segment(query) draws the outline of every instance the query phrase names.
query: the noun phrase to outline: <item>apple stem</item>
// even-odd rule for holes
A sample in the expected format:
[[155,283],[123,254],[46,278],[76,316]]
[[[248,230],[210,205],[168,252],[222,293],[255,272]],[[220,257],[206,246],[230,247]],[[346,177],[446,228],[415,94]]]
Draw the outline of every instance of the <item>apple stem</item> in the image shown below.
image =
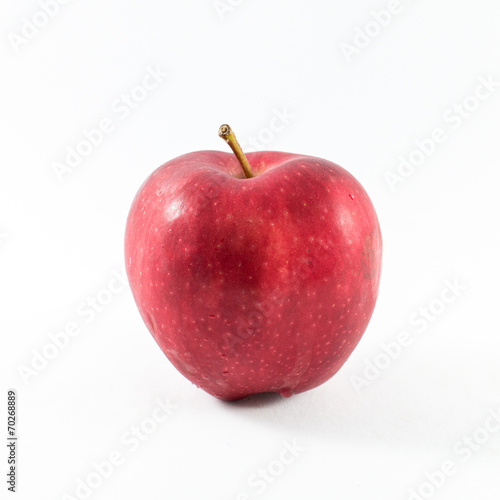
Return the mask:
[[240,145],[237,140],[235,135],[230,126],[224,123],[219,129],[219,135],[230,147],[237,158],[244,172],[246,178],[252,178],[253,176],[250,165]]

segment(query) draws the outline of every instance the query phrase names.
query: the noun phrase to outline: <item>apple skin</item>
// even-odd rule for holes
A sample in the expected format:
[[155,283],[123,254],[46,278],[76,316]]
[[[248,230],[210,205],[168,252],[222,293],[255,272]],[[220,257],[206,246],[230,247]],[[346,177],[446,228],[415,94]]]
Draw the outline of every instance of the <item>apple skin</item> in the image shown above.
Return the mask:
[[320,158],[277,152],[259,152],[246,154],[255,177],[246,179],[234,154],[215,151],[199,151],[180,156],[159,167],[144,183],[134,199],[127,222],[125,240],[126,270],[133,295],[143,320],[159,346],[178,371],[197,386],[219,399],[230,401],[263,392],[276,392],[286,397],[314,388],[331,378],[341,367],[358,343],[368,324],[377,298],[381,267],[382,242],[377,216],[366,192],[354,177],[338,165]]

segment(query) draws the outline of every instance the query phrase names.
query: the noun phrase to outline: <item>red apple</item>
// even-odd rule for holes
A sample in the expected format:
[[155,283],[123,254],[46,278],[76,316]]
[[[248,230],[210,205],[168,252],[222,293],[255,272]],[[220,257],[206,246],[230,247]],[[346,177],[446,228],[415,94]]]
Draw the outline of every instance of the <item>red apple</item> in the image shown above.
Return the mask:
[[377,217],[368,195],[355,178],[339,166],[326,160],[309,156],[269,151],[243,154],[230,128],[224,124],[219,132],[236,154],[213,151],[192,152],[167,162],[149,176],[134,199],[127,222],[125,242],[126,269],[132,292],[144,322],[167,357],[185,377],[215,397],[225,400],[236,400],[255,393],[275,392],[287,397],[313,388],[330,379],[341,367],[358,343],[368,324],[377,298],[381,264],[381,236]]

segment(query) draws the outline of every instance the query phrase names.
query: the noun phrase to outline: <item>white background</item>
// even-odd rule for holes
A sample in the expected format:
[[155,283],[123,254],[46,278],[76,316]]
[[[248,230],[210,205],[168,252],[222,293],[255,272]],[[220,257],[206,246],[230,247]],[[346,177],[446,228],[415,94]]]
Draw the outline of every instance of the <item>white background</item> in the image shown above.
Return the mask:
[[[404,0],[383,28],[373,14],[387,8],[387,1],[262,0],[222,1],[218,12],[213,0],[92,0],[67,2],[46,23],[37,0],[1,1],[0,170],[1,436],[6,434],[6,390],[18,390],[18,499],[83,499],[78,481],[100,482],[93,466],[120,452],[123,461],[91,493],[90,498],[213,499],[270,499],[337,498],[358,500],[409,499],[411,489],[428,498],[497,500],[500,487],[500,431],[487,416],[500,407],[498,301],[500,88],[497,83],[479,104],[473,97],[481,79],[500,82],[500,3],[496,0]],[[123,273],[123,228],[133,196],[145,178],[161,163],[192,150],[228,148],[217,136],[218,126],[228,121],[242,142],[260,134],[259,147],[324,157],[345,167],[359,179],[372,198],[380,219],[384,243],[383,274],[378,304],[364,338],[340,372],[325,385],[287,400],[267,395],[229,404],[214,399],[177,374],[143,325],[128,288],[116,283],[112,301],[91,318],[86,302],[93,297],[110,297],[105,290],[115,274]],[[114,127],[80,164],[58,177],[53,167],[103,119]],[[401,156],[407,159],[438,127],[447,138],[392,190],[386,172],[397,174]],[[37,352],[54,353],[50,339],[69,325],[76,322],[80,333],[34,374],[22,376],[20,370],[31,369]],[[144,98],[128,115],[115,103],[141,83],[150,68],[166,74],[154,89],[134,95]],[[405,330],[413,341],[388,362],[381,345],[395,341]],[[125,439],[141,424],[151,433],[135,450]],[[153,429],[158,397],[176,409]],[[276,111],[293,115],[278,132],[266,131]],[[440,300],[448,279],[461,287],[449,305]],[[286,443],[299,449],[294,460],[281,467],[278,461]],[[265,469],[274,481],[260,489],[251,481]],[[0,457],[2,478],[7,468],[7,448],[2,443]],[[452,461],[454,471],[444,478],[434,472]],[[453,105],[465,102],[471,111],[461,119]],[[443,486],[433,486],[425,476],[432,473]],[[44,26],[28,28],[24,17]],[[346,57],[347,44],[357,51]],[[371,32],[366,40],[357,29]]]

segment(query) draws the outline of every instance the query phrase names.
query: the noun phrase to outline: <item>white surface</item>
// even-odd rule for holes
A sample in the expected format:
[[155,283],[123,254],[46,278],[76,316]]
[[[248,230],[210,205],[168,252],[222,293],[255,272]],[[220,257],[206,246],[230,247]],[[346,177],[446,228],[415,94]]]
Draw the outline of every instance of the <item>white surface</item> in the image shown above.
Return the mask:
[[[16,52],[12,34],[20,34],[25,15],[30,20],[41,10],[37,0],[1,3],[0,173],[1,428],[6,433],[6,390],[13,387],[19,392],[18,495],[22,500],[77,498],[76,486],[113,452],[121,452],[124,460],[92,493],[91,498],[236,499],[241,492],[260,499],[340,498],[358,500],[409,499],[412,488],[438,499],[499,499],[500,427],[482,431],[490,412],[500,407],[498,304],[499,265],[499,137],[500,86],[455,130],[452,106],[473,94],[482,77],[500,81],[500,5],[497,0],[402,1],[389,24],[348,62],[340,45],[353,42],[357,27],[364,28],[388,2],[223,0],[220,4],[237,4],[220,19],[211,0],[155,1],[71,1]],[[260,133],[268,148],[325,157],[345,167],[362,182],[377,208],[384,239],[384,262],[379,302],[364,338],[342,370],[324,386],[287,400],[265,396],[234,404],[224,404],[194,387],[172,368],[142,323],[128,287],[114,294],[112,302],[92,318],[84,302],[104,292],[114,273],[122,272],[123,227],[132,198],[146,176],[161,163],[186,152],[202,149],[228,149],[216,135],[220,123],[229,122],[242,142]],[[416,148],[414,141],[428,137],[440,126],[447,138],[428,159],[392,191],[383,175]],[[83,132],[108,118],[115,127],[81,164],[58,180],[51,165],[83,139]],[[82,330],[36,375],[23,382],[18,367],[31,365],[34,350],[42,350],[71,321]],[[414,341],[358,392],[353,383],[369,362],[383,362],[381,343],[391,342],[406,330]],[[168,74],[127,117],[116,101],[142,81],[150,66]],[[168,398],[176,408],[136,450],[129,434],[137,424],[152,430],[152,417],[161,417],[155,398]],[[441,309],[432,322],[413,316],[442,294],[448,279],[466,287]],[[456,466],[438,489],[425,485],[426,475],[440,469],[447,460]],[[294,115],[272,139],[266,130],[276,110]],[[270,467],[277,477],[262,490],[252,475]],[[469,456],[460,440],[469,434],[485,442]],[[295,459],[281,450],[295,442],[300,448]],[[0,470],[6,470],[6,448],[2,444]],[[280,456],[290,463],[281,467],[276,461]]]

